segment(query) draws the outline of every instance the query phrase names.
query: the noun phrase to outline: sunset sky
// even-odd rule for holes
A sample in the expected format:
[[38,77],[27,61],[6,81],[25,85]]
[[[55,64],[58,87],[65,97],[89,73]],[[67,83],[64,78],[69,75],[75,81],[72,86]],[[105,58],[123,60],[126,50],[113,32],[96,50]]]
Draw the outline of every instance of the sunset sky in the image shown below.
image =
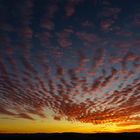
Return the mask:
[[86,133],[109,132],[140,132],[140,0],[0,0],[0,133],[35,133],[42,132],[46,133],[61,132],[77,132]]

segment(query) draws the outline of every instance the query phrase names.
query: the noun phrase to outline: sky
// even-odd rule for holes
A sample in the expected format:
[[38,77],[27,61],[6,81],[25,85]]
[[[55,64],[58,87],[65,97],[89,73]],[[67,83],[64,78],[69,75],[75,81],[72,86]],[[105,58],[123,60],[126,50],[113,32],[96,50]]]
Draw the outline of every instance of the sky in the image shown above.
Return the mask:
[[140,0],[47,0],[0,0],[0,133],[33,133],[44,132],[42,133],[67,132],[93,133],[112,132],[140,132],[140,7]]

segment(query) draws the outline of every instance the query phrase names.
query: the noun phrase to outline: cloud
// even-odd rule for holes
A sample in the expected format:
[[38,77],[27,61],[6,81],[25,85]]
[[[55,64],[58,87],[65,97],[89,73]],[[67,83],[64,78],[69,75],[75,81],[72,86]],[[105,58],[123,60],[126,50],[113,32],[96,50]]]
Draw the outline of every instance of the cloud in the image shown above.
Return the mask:
[[64,48],[70,47],[72,45],[72,41],[71,41],[70,37],[73,32],[73,30],[69,29],[64,29],[63,31],[58,34],[58,42],[61,47]]
[[[109,122],[120,122],[120,126],[127,126],[134,125],[134,123],[130,123],[124,122],[125,118],[129,120],[129,116],[139,111],[139,108],[134,106],[132,101],[137,102],[133,95],[134,89],[123,89],[119,91],[114,91],[114,93],[108,95],[101,99],[88,99],[83,101],[79,101],[91,94],[95,96],[95,92],[105,87],[104,82],[108,84],[110,80],[114,83],[114,79],[110,78],[117,74],[116,70],[112,68],[112,71],[110,76],[106,78],[103,76],[94,81],[94,84],[91,86],[86,79],[82,79],[73,70],[69,70],[70,82],[64,80],[63,69],[62,67],[58,66],[58,73],[61,77],[58,85],[53,79],[48,79],[48,87],[37,72],[36,75],[35,83],[30,76],[33,74],[27,76],[29,79],[29,84],[26,85],[26,88],[22,89],[24,87],[19,87],[23,93],[18,94],[18,92],[13,95],[17,97],[15,99],[10,96],[5,97],[10,101],[15,101],[17,106],[19,106],[19,109],[15,109],[16,115],[9,112],[0,110],[1,113],[12,116],[27,119],[34,120],[33,115],[37,115],[41,117],[45,117],[47,116],[43,113],[43,109],[50,107],[53,109],[56,114],[53,119],[60,121],[64,116],[67,120],[72,121],[76,121],[74,120],[80,121],[85,123],[102,124]],[[125,93],[125,97],[130,97],[127,95],[131,94],[133,96],[127,101],[122,98]],[[79,97],[78,101],[76,101],[76,96],[80,95],[82,91],[83,97]],[[120,109],[127,108],[127,113],[126,118],[125,113]],[[27,72],[33,73],[35,72],[27,68]],[[78,84],[81,91],[76,90]],[[31,83],[33,87],[32,90],[26,90],[31,88]],[[22,99],[17,101],[18,96]],[[114,107],[109,107],[114,104],[116,104]],[[92,87],[92,90],[88,90]],[[87,95],[86,91],[88,91],[88,95]],[[23,106],[24,103],[27,106]],[[8,108],[12,108],[9,105]],[[47,88],[47,91],[44,90]],[[120,104],[119,107],[117,104]],[[37,85],[34,84],[37,83]],[[81,88],[80,86],[81,83]]]
[[[32,62],[33,59],[29,51],[26,55],[26,51],[22,53],[21,59],[17,60],[13,53],[7,53],[7,63],[5,63],[5,58],[1,54],[0,64],[0,68],[1,73],[0,78],[0,92],[1,90],[0,98],[2,99],[0,111],[2,115],[3,114],[21,118],[34,120],[34,115],[44,118],[48,118],[46,117],[50,114],[45,113],[45,109],[50,108],[55,112],[54,119],[59,120],[65,118],[72,121],[76,120],[87,123],[102,124],[113,121],[120,122],[125,121],[121,118],[124,118],[130,120],[130,116],[139,112],[139,102],[138,100],[139,96],[137,91],[139,90],[139,79],[133,78],[138,74],[126,68],[125,74],[123,69],[119,68],[115,68],[114,64],[118,63],[120,64],[125,62],[133,63],[138,57],[136,53],[128,52],[120,58],[115,56],[111,57],[110,66],[108,70],[104,67],[100,67],[106,65],[106,53],[107,53],[105,49],[97,49],[94,53],[93,59],[88,59],[91,58],[81,51],[78,52],[78,57],[76,57],[77,67],[68,68],[56,62],[53,67],[49,65],[48,56],[43,53],[37,55],[35,63]],[[77,71],[77,68],[85,68],[87,67],[87,63],[92,66],[87,69],[92,72],[93,68],[96,73],[93,75],[87,75],[86,71],[82,71],[84,75],[81,75],[81,71]],[[9,72],[9,64],[14,68]],[[131,78],[132,82],[128,83]],[[124,83],[120,87],[118,85]],[[100,72],[97,70],[103,70]],[[126,112],[123,112],[125,108]]]
[[8,115],[12,116],[16,116],[15,115],[13,112],[9,111],[2,107],[0,107],[0,114]]
[[76,34],[83,42],[94,43],[96,40],[97,42],[97,36],[93,33],[79,32],[76,33]]
[[61,117],[59,116],[54,116],[54,120],[58,120],[57,121],[61,120]]
[[115,19],[117,18],[117,15],[121,12],[121,8],[113,7],[107,7],[109,8],[105,7],[102,12],[99,13],[99,17],[111,17]]
[[83,2],[83,0],[79,0],[75,1],[71,0],[68,0],[68,1],[65,7],[65,13],[67,17],[73,16],[74,15],[76,11],[76,7],[79,3]]
[[30,27],[26,26],[24,28],[23,26],[20,32],[23,39],[24,37],[25,40],[29,40],[32,39],[32,34],[33,36],[32,29]]
[[48,8],[46,13],[49,18],[54,18],[55,14],[58,12],[59,8],[57,0],[55,2],[55,0],[51,3],[50,4],[47,8]]
[[18,113],[18,117],[26,119],[34,120],[32,117],[27,114],[23,113],[19,114]]
[[51,40],[52,36],[50,32],[48,31],[43,31],[41,32],[36,34],[36,35],[40,42],[41,46],[45,47],[46,48],[51,45]]
[[56,73],[58,76],[63,76],[64,74],[64,68],[61,66],[57,66]]
[[54,30],[55,25],[53,21],[49,19],[47,19],[43,21],[41,25],[41,27],[42,27],[49,30]]
[[133,22],[136,27],[139,27],[140,25],[140,13],[138,13],[134,15],[134,19]]

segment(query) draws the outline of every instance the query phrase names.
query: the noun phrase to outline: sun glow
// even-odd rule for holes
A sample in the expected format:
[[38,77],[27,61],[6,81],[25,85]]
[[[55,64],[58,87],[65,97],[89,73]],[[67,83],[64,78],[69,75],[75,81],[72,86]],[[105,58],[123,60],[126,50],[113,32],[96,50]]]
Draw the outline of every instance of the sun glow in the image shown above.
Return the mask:
[[[127,130],[129,132],[133,132],[133,130],[140,132],[140,130],[137,129],[140,128],[140,125],[124,126],[119,126],[117,125],[121,123],[113,122],[108,123],[100,124],[84,123],[76,121],[71,121],[61,120],[59,121],[51,119],[42,119],[34,121],[23,119],[14,119],[11,118],[7,119],[0,119],[0,132],[3,133],[58,133],[67,132],[86,133],[97,133],[110,132],[117,133],[122,132],[125,130]],[[9,126],[10,124],[10,128]]]

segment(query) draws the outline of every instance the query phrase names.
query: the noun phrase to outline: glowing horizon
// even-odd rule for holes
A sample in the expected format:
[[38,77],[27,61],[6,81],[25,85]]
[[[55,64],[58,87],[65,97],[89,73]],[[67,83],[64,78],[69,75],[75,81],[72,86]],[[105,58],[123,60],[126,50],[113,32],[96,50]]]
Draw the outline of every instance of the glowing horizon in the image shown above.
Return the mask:
[[[44,120],[31,121],[23,119],[18,119],[20,120],[13,120],[13,122],[10,121],[12,128],[8,128],[9,124],[8,126],[9,121],[5,122],[4,120],[0,128],[0,133],[17,133],[21,134],[28,133],[30,134],[35,133],[61,133],[68,132],[73,133],[71,132],[78,133],[114,133],[131,132],[140,132],[140,128],[139,130],[140,125],[134,125],[127,127],[129,126],[121,127],[116,125],[121,123],[112,123],[114,122],[103,124],[98,124],[94,125],[91,123],[86,123],[66,121],[66,120],[59,121],[51,119],[47,120],[44,119]],[[55,122],[55,127],[54,125]],[[4,123],[4,128],[3,126]],[[7,127],[6,125],[7,123]],[[2,130],[4,131],[1,131]]]

